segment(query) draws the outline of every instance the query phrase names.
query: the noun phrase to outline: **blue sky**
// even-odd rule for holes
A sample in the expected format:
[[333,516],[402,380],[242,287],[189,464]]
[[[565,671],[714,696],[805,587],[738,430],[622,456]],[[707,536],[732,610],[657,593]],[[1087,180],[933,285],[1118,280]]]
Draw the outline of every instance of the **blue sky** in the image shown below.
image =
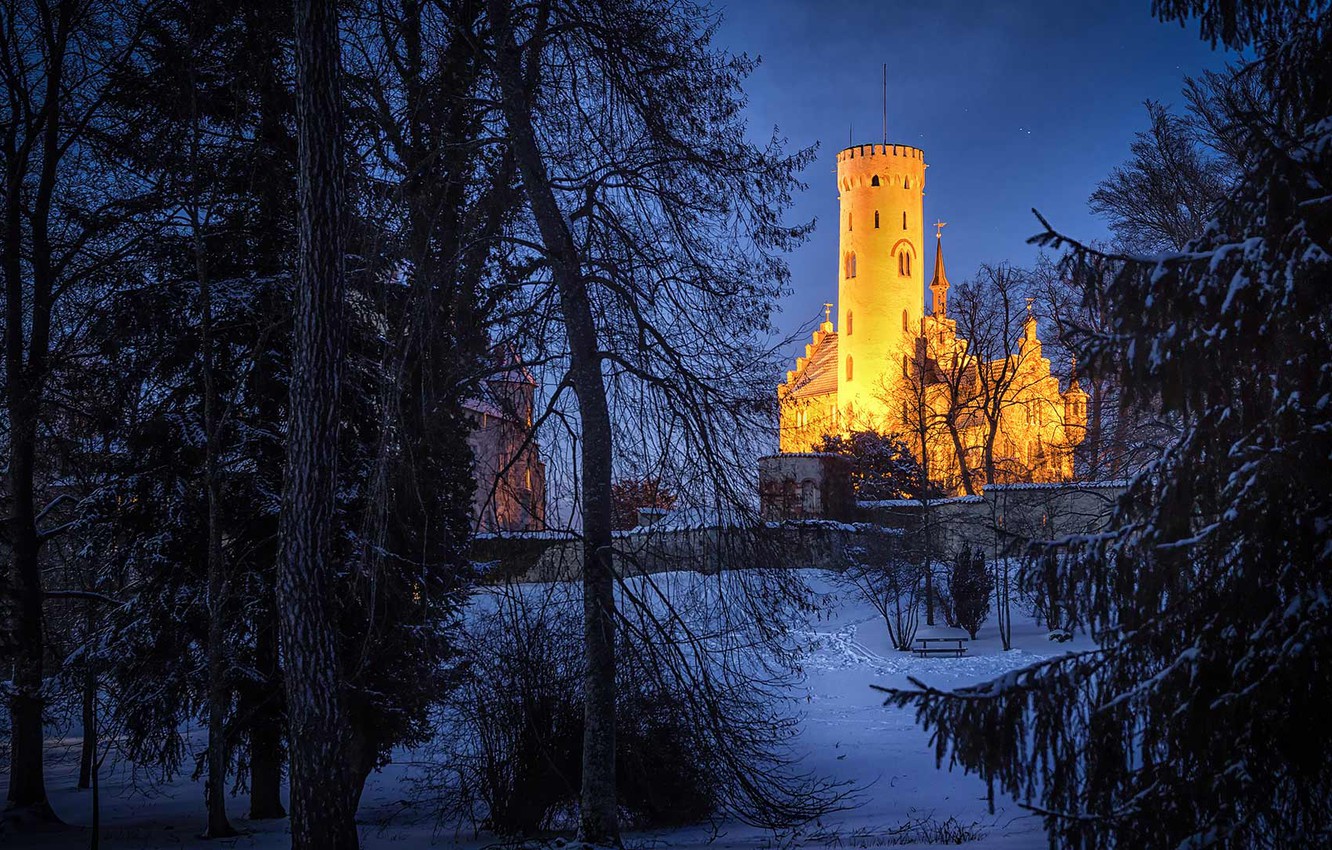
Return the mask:
[[1035,206],[1059,229],[1084,239],[1107,236],[1105,224],[1089,212],[1086,202],[1096,183],[1127,157],[1133,134],[1145,125],[1145,98],[1182,106],[1183,78],[1232,59],[1199,39],[1195,28],[1160,23],[1151,17],[1149,2],[1054,1],[893,3],[868,1],[732,0],[721,4],[725,19],[716,41],[728,49],[760,56],[763,63],[747,84],[752,134],[764,138],[775,124],[794,146],[820,143],[816,162],[803,176],[810,188],[797,199],[792,218],[819,220],[813,239],[790,257],[794,290],[774,320],[784,336],[822,318],[822,302],[836,299],[835,153],[846,146],[851,125],[856,144],[881,141],[881,65],[888,63],[888,141],[922,147],[927,164],[925,220],[945,219],[944,244],[950,281],[967,280],[981,262],[1031,262],[1036,250],[1024,243],[1039,227],[1029,210]]

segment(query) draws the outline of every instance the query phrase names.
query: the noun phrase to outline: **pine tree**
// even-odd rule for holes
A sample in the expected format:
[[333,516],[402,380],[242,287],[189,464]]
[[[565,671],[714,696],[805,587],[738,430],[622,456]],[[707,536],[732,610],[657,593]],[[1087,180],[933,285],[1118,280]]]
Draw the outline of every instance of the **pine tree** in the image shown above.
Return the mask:
[[1043,814],[1053,847],[1302,847],[1325,842],[1332,829],[1332,733],[1321,717],[1332,693],[1327,654],[1332,638],[1327,563],[1332,550],[1332,500],[1325,482],[1332,476],[1332,375],[1325,332],[1332,317],[1332,63],[1332,15],[1326,2],[1180,2],[1155,4],[1165,20],[1199,19],[1204,39],[1256,52],[1244,74],[1266,92],[1262,111],[1244,96],[1225,99],[1224,112],[1244,141],[1243,176],[1203,233],[1182,251],[1147,257],[1105,254],[1047,231],[1039,241],[1069,248],[1062,268],[1106,301],[1108,328],[1074,334],[1073,347],[1090,363],[1115,372],[1127,390],[1179,416],[1184,426],[1177,440],[1135,480],[1119,506],[1115,532],[1084,541],[1069,554],[1049,553],[1062,583],[1060,597],[1099,639],[1098,649],[1054,657],[990,683],[946,692],[927,687],[891,693],[889,702],[916,707],[919,720],[937,733],[938,754],[975,771]]
[[895,437],[868,430],[853,430],[846,435],[836,434],[824,436],[816,450],[846,456],[852,463],[852,484],[858,499],[864,501],[890,499],[916,499],[939,495],[934,488],[926,488],[920,464],[903,441]]
[[952,621],[967,631],[971,639],[975,640],[980,627],[988,616],[993,585],[986,567],[982,551],[973,552],[969,546],[964,546],[951,561],[948,582],[948,591],[951,602]]

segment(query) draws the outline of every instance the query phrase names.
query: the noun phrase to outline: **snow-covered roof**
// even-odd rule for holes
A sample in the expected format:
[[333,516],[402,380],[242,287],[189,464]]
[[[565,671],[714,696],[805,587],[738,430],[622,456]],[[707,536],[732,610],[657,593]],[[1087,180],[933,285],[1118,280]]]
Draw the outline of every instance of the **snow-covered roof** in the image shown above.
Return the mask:
[[809,359],[801,370],[795,375],[787,386],[790,396],[797,398],[808,398],[837,392],[838,335],[834,333],[824,333],[820,336],[816,335],[817,341]]
[[1039,490],[1043,489],[1054,490],[1108,489],[1113,488],[1120,489],[1127,488],[1131,483],[1126,479],[1115,480],[1080,482],[1032,483],[1015,483],[987,485],[985,491],[1032,490]]
[[857,500],[858,507],[867,509],[905,507],[919,507],[925,504],[932,506],[962,503],[975,503],[984,501],[983,496],[973,495],[960,496],[928,500],[928,503],[915,499]]

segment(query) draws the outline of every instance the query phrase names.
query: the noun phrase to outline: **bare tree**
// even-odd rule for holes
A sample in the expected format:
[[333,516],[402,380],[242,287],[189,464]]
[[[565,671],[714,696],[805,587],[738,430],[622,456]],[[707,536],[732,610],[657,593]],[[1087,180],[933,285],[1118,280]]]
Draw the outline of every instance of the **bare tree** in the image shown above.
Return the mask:
[[[614,761],[614,626],[664,630],[663,653],[678,665],[707,651],[702,642],[678,637],[679,615],[651,582],[640,594],[618,585],[632,612],[617,608],[611,558],[612,471],[617,451],[640,442],[649,456],[666,459],[671,471],[665,483],[674,486],[681,475],[709,485],[688,507],[715,521],[733,521],[747,510],[748,482],[735,473],[746,428],[769,409],[770,388],[761,387],[766,351],[757,341],[767,329],[767,306],[787,277],[778,252],[802,239],[807,229],[780,221],[806,153],[787,156],[776,142],[763,148],[748,144],[741,117],[739,84],[753,63],[710,48],[716,13],[692,3],[581,1],[528,6],[493,0],[487,5],[505,128],[523,183],[532,228],[521,233],[552,285],[541,290],[558,308],[558,335],[543,343],[552,362],[568,364],[554,383],[556,397],[569,388],[577,401],[577,427],[569,426],[577,447],[586,665],[581,835],[586,842],[617,842]],[[613,428],[612,407],[634,426]],[[650,601],[667,607],[651,616],[642,613]]]
[[893,647],[904,652],[911,649],[918,628],[921,605],[925,594],[927,566],[918,553],[912,551],[912,542],[898,530],[863,525],[860,532],[863,543],[849,554],[851,562],[838,578],[840,582],[849,585],[883,617]]
[[37,450],[40,427],[47,416],[51,378],[61,350],[79,324],[68,314],[102,285],[136,242],[125,215],[126,202],[90,164],[89,139],[102,128],[107,82],[135,50],[139,36],[110,2],[53,3],[48,0],[8,0],[0,5],[0,69],[5,93],[0,129],[0,157],[4,171],[3,214],[4,340],[5,413],[9,429],[6,474],[11,509],[6,531],[15,608],[12,638],[16,651],[11,702],[11,760],[8,793],[10,807],[54,819],[47,800],[43,769],[44,639],[42,548],[52,535],[49,512],[55,504],[40,505],[44,480],[51,476]]
[[1196,120],[1170,112],[1159,101],[1145,101],[1150,127],[1138,133],[1131,147],[1132,158],[1099,183],[1088,202],[1093,212],[1105,216],[1122,245],[1143,252],[1182,250],[1186,243],[1199,236],[1228,189],[1231,172],[1225,160],[1209,153],[1200,142]]

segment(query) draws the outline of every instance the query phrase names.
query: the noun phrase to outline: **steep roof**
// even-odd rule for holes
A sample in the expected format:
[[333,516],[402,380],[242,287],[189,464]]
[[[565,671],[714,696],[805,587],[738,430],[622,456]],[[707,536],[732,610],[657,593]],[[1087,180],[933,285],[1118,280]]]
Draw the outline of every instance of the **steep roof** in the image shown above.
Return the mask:
[[803,370],[795,376],[789,384],[791,397],[804,398],[837,392],[838,387],[837,380],[837,333],[826,333],[811,355]]
[[949,284],[946,275],[942,250],[941,234],[936,234],[936,254],[933,277],[930,284],[930,289],[934,299],[933,309],[934,315],[946,315],[946,303]]

